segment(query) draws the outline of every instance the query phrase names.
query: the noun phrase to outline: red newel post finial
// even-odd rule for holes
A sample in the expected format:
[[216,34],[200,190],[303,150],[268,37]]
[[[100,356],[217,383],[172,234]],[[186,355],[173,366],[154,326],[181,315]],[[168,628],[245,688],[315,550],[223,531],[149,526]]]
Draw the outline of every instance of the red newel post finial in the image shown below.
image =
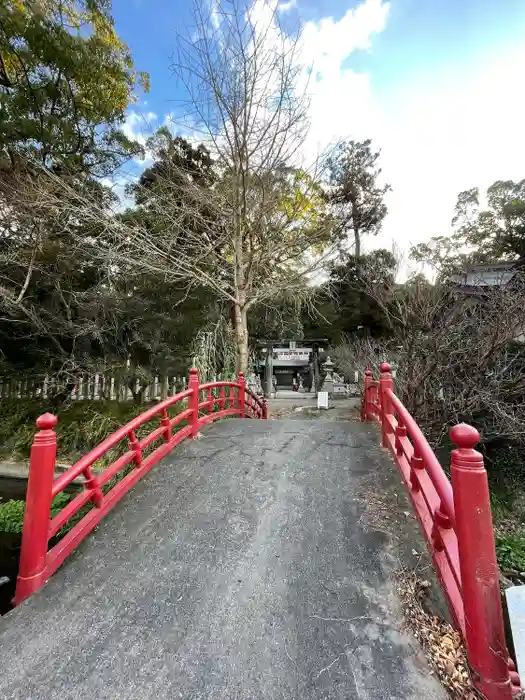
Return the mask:
[[39,429],[34,438],[31,450],[29,473],[24,519],[20,562],[14,601],[17,605],[45,583],[49,524],[57,445],[54,428],[57,423],[57,417],[47,412],[36,420]]
[[36,419],[36,424],[40,431],[48,430],[52,430],[57,424],[57,417],[50,413],[45,413]]
[[476,686],[488,700],[510,700],[512,695],[504,630],[499,581],[499,572],[496,555],[487,476],[482,455],[474,449],[480,438],[477,429],[465,424],[459,424],[450,429],[450,437],[457,447],[451,454],[451,470],[462,587],[462,595],[466,624],[465,634],[468,657]]
[[198,435],[199,421],[199,383],[198,370],[195,368],[191,368],[189,378],[188,387],[192,392],[189,398],[189,407],[192,412],[189,420],[191,427],[191,437],[194,438]]
[[[480,434],[474,427],[464,423],[461,423],[451,428],[450,433],[451,440],[459,449],[472,450],[478,443],[480,439]],[[481,458],[480,454],[476,452],[476,455]]]

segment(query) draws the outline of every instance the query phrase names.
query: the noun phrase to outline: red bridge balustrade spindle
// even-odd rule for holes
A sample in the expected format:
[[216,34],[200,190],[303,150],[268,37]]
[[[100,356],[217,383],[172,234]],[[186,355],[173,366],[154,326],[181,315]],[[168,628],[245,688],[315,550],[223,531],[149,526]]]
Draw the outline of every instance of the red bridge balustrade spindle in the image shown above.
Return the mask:
[[451,523],[446,511],[444,504],[441,502],[439,506],[434,510],[433,517],[434,522],[431,535],[434,548],[439,552],[444,551],[444,545],[440,529],[448,529],[451,527]]
[[412,456],[410,462],[410,483],[411,487],[414,492],[419,491],[420,487],[418,473],[419,472],[424,470],[424,464],[423,460],[420,455],[417,446],[414,446]]
[[92,470],[90,465],[84,470],[85,488],[93,493],[91,499],[94,505],[98,508],[102,507],[103,497],[102,491],[97,478],[93,475]]
[[136,467],[140,467],[142,460],[142,451],[139,440],[137,438],[134,430],[130,430],[129,437],[130,447],[134,454],[134,459]]
[[361,419],[364,421],[368,420],[369,416],[370,408],[370,386],[373,380],[373,375],[371,370],[367,368],[364,373],[364,384],[363,399],[361,415]]
[[402,439],[407,437],[407,430],[402,421],[402,419],[399,419],[398,423],[395,430],[395,442],[396,454],[400,457],[403,453],[403,447],[401,442],[401,438]]
[[164,441],[168,443],[171,438],[171,423],[166,407],[162,412],[161,426],[163,427],[164,431]]

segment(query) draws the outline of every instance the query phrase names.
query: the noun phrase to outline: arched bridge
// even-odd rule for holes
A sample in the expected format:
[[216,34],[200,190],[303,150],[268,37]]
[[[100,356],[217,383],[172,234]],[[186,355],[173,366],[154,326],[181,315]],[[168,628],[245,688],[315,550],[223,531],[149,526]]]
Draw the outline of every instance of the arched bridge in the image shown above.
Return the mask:
[[[378,494],[395,517],[400,472],[430,550],[453,620],[465,639],[476,685],[489,700],[508,699],[519,689],[519,680],[506,652],[485,473],[473,429],[461,425],[452,432],[458,448],[452,455],[452,486],[416,424],[394,393],[389,365],[384,364],[379,382],[366,372],[361,422],[299,419],[267,420],[267,406],[246,387],[242,376],[236,381],[201,385],[194,370],[186,391],[155,406],[112,435],[58,478],[54,478],[56,450],[55,416],[41,416],[32,451],[19,577],[14,610],[0,621],[1,661],[0,698],[12,700],[144,700],[170,698],[189,700],[443,699],[445,692],[427,668],[421,651],[407,633],[390,575],[404,554],[399,549],[401,531],[414,538],[412,519],[400,518],[393,538],[380,526],[372,504]],[[57,513],[51,501],[81,476],[84,487]],[[375,421],[380,422],[383,445],[392,451],[399,473],[386,451],[379,448]],[[258,420],[223,420],[203,429],[205,425],[227,417],[254,418]],[[161,424],[151,430],[151,421],[158,417]]]

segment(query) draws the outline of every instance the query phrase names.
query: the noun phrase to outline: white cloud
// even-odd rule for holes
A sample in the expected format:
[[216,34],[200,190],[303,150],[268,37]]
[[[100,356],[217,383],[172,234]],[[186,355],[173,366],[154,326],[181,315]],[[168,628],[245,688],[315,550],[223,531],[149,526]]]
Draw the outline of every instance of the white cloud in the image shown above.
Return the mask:
[[147,139],[158,129],[158,118],[157,114],[151,111],[140,113],[136,111],[132,110],[127,115],[122,128],[123,133],[130,139],[135,141],[145,148],[145,153],[144,158],[138,158],[134,161],[142,167],[146,167],[152,163],[153,159],[153,155],[146,147]]
[[303,36],[303,58],[312,63],[314,68],[309,89],[312,100],[310,114],[312,124],[307,153],[310,157],[338,138],[372,139],[374,147],[382,150],[381,162],[384,177],[394,189],[388,197],[389,213],[379,238],[367,240],[369,247],[391,246],[392,241],[406,250],[412,244],[450,232],[450,224],[457,195],[462,190],[475,186],[485,188],[497,179],[520,179],[525,177],[525,142],[521,139],[523,99],[516,85],[516,76],[523,74],[525,67],[525,48],[480,58],[475,72],[467,72],[456,66],[444,77],[443,66],[436,66],[436,76],[423,76],[419,83],[405,84],[401,75],[385,95],[375,91],[370,73],[358,73],[344,66],[345,60],[356,50],[373,50],[374,34],[388,30],[389,3],[378,0],[367,0],[338,20],[327,18],[305,24]]
[[378,137],[378,145],[382,145],[385,176],[391,181],[394,191],[390,197],[390,213],[384,228],[384,238],[395,237],[407,247],[430,237],[448,233],[458,192],[476,186],[485,189],[497,179],[522,179],[525,175],[525,144],[520,136],[522,128],[523,99],[516,87],[515,76],[523,74],[525,67],[525,49],[481,58],[474,72],[462,73],[458,70],[450,81],[418,86],[398,100],[382,107],[386,110],[383,132]]
[[101,184],[110,189],[118,198],[119,202],[116,207],[116,211],[123,211],[128,207],[132,206],[134,200],[128,196],[125,190],[127,185],[132,181],[136,181],[138,177],[131,178],[123,172],[111,179],[106,177],[101,179]]
[[286,2],[281,2],[278,6],[278,10],[283,13],[289,12],[297,7],[297,0],[290,0]]
[[209,141],[209,134],[205,128],[199,128],[199,124],[186,117],[183,119],[177,119],[175,113],[170,112],[164,117],[163,126],[167,127],[173,136],[179,136],[185,139],[191,144],[195,146],[205,142],[210,146]]
[[343,65],[354,51],[371,49],[374,35],[385,30],[390,4],[381,0],[366,0],[361,5],[347,11],[338,21],[328,17],[315,22],[309,21],[303,26],[301,59],[305,66],[312,66],[308,87],[311,104],[310,111],[311,127],[306,151],[310,159],[325,149],[333,141],[343,137],[364,138],[369,136],[379,117],[373,98],[370,77],[367,73],[359,73]]
[[334,70],[340,70],[342,62],[352,53],[359,49],[371,49],[373,34],[383,31],[386,24],[390,3],[383,0],[367,0],[355,8],[349,9],[341,19],[335,20],[331,17],[324,18],[316,22],[310,21],[304,25],[302,34],[303,52],[303,58],[306,62],[315,66],[323,75]]

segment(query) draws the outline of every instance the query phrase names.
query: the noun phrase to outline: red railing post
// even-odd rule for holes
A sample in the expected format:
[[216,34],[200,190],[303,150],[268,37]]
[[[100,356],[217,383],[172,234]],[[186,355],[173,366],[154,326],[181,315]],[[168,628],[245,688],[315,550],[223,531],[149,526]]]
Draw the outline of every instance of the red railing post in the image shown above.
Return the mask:
[[142,463],[142,450],[138,439],[134,430],[130,430],[129,437],[130,447],[132,451],[133,451],[135,455],[134,459],[136,467],[140,467]]
[[36,424],[39,429],[34,438],[31,450],[28,483],[24,518],[20,562],[14,601],[16,606],[41,587],[45,581],[46,562],[48,546],[48,535],[57,445],[56,434],[53,429],[57,423],[57,418],[49,412],[37,418]]
[[411,489],[415,492],[419,491],[420,488],[418,472],[424,470],[424,462],[419,453],[418,447],[415,444],[414,447],[413,454],[410,461],[410,483]]
[[388,415],[392,413],[392,409],[391,404],[386,393],[388,389],[393,390],[393,381],[391,373],[391,365],[385,362],[380,365],[379,395],[380,393],[380,410],[382,437],[382,444],[385,448],[389,446],[388,435],[393,430],[387,418]]
[[368,368],[364,371],[363,391],[363,395],[361,415],[361,421],[367,421],[369,417],[370,385],[372,383],[373,377],[372,371]]
[[398,423],[395,432],[395,445],[396,455],[399,456],[403,455],[403,447],[401,442],[401,438],[407,438],[407,429],[403,422],[402,418],[398,416]]
[[165,442],[169,442],[171,438],[171,424],[167,409],[163,409],[162,415],[161,424],[164,430],[163,438]]
[[488,700],[511,700],[512,693],[504,631],[498,569],[490,504],[488,482],[482,455],[473,449],[479,440],[479,432],[467,424],[459,424],[451,429],[450,436],[457,448],[451,453],[451,474],[453,490],[465,621],[466,647],[475,685]]
[[238,382],[239,386],[238,393],[238,407],[241,413],[241,417],[245,418],[245,376],[242,371],[238,373]]
[[198,434],[199,422],[199,383],[198,370],[195,368],[191,368],[189,377],[188,388],[192,390],[192,393],[189,398],[189,408],[193,411],[190,418],[191,430],[191,437],[195,438]]

